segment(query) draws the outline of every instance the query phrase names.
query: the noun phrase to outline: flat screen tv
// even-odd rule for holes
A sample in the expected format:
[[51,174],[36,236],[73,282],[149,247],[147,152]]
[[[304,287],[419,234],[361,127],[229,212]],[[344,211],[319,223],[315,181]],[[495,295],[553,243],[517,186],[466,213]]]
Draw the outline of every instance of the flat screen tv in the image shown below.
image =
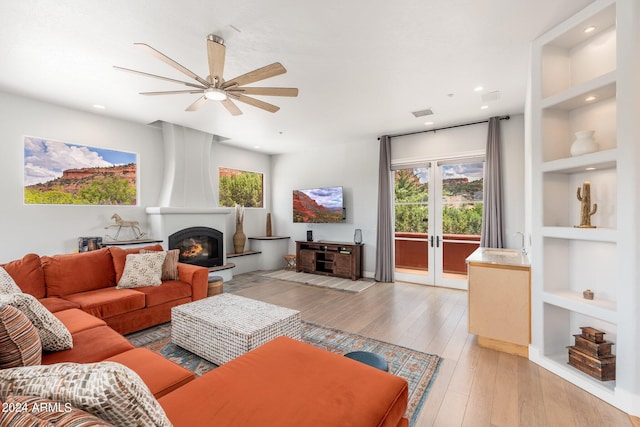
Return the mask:
[[344,212],[343,187],[338,186],[334,187],[328,187],[298,190],[293,190],[293,223],[339,223],[344,221]]

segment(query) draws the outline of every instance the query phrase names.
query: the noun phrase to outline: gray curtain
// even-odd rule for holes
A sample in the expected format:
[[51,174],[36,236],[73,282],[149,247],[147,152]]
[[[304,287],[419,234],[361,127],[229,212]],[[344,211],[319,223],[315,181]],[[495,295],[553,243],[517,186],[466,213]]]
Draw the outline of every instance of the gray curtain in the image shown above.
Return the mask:
[[375,280],[381,282],[394,282],[393,241],[392,194],[392,184],[390,171],[391,159],[391,138],[383,135],[380,140],[379,173],[378,196],[378,213],[377,228]]
[[482,222],[481,241],[480,245],[483,247],[502,248],[504,244],[503,206],[501,169],[500,140],[500,119],[497,117],[491,117],[489,121],[486,151],[485,171],[483,197],[483,215]]

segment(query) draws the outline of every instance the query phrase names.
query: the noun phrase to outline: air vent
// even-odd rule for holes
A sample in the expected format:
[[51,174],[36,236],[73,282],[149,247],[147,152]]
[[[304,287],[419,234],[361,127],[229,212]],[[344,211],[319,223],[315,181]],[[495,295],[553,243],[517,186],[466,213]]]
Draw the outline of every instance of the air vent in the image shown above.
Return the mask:
[[429,108],[419,111],[415,111],[411,113],[416,117],[416,118],[431,115],[433,115],[433,112],[431,108]]
[[499,99],[500,99],[500,92],[498,91],[495,91],[491,92],[481,95],[482,102],[486,102],[495,101]]

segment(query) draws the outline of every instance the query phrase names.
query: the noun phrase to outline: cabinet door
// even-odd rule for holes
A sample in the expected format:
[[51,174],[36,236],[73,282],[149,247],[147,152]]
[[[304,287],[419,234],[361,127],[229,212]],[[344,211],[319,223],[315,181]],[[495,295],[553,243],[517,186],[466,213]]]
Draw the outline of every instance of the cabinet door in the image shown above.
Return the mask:
[[307,272],[311,272],[315,271],[315,260],[316,252],[312,250],[302,249],[299,252],[299,258],[297,262],[298,267],[303,271]]
[[333,274],[337,276],[344,277],[348,278],[352,276],[352,262],[353,258],[351,254],[346,254],[336,253],[334,256]]

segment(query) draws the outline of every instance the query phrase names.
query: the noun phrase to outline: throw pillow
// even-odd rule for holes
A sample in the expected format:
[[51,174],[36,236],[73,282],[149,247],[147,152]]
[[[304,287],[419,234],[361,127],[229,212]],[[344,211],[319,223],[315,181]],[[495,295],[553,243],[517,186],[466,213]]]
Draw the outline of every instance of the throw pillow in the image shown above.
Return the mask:
[[0,267],[0,294],[22,293],[22,291],[11,276],[7,272],[3,267]]
[[[173,249],[165,252],[165,258],[162,267],[162,275],[161,280],[178,280],[179,278],[178,270],[179,254],[180,253],[179,249]],[[155,252],[151,250],[141,249],[139,253],[152,253]]]
[[139,376],[129,368],[116,362],[100,362],[83,364],[68,363],[31,367],[19,367],[0,371],[0,399],[6,399],[10,394],[35,396],[67,403],[117,426],[147,426],[170,427],[171,424],[162,408]]
[[48,427],[55,425],[74,427],[112,427],[114,426],[84,411],[73,407],[68,403],[55,401],[34,396],[9,396],[4,404],[4,409],[0,417],[0,426],[25,427]]
[[4,369],[21,366],[39,365],[41,363],[42,349],[41,341],[37,330],[24,314],[15,307],[3,304],[0,308],[0,369]]
[[57,351],[69,349],[73,347],[72,337],[70,333],[63,323],[50,312],[33,296],[25,293],[18,294],[0,295],[0,304],[4,303],[12,306],[22,311],[38,331],[41,341],[43,350],[50,351]]
[[162,277],[162,267],[165,256],[165,252],[153,252],[142,254],[127,254],[123,274],[117,286],[118,289],[133,288],[147,286],[158,286],[162,284],[161,275]]

